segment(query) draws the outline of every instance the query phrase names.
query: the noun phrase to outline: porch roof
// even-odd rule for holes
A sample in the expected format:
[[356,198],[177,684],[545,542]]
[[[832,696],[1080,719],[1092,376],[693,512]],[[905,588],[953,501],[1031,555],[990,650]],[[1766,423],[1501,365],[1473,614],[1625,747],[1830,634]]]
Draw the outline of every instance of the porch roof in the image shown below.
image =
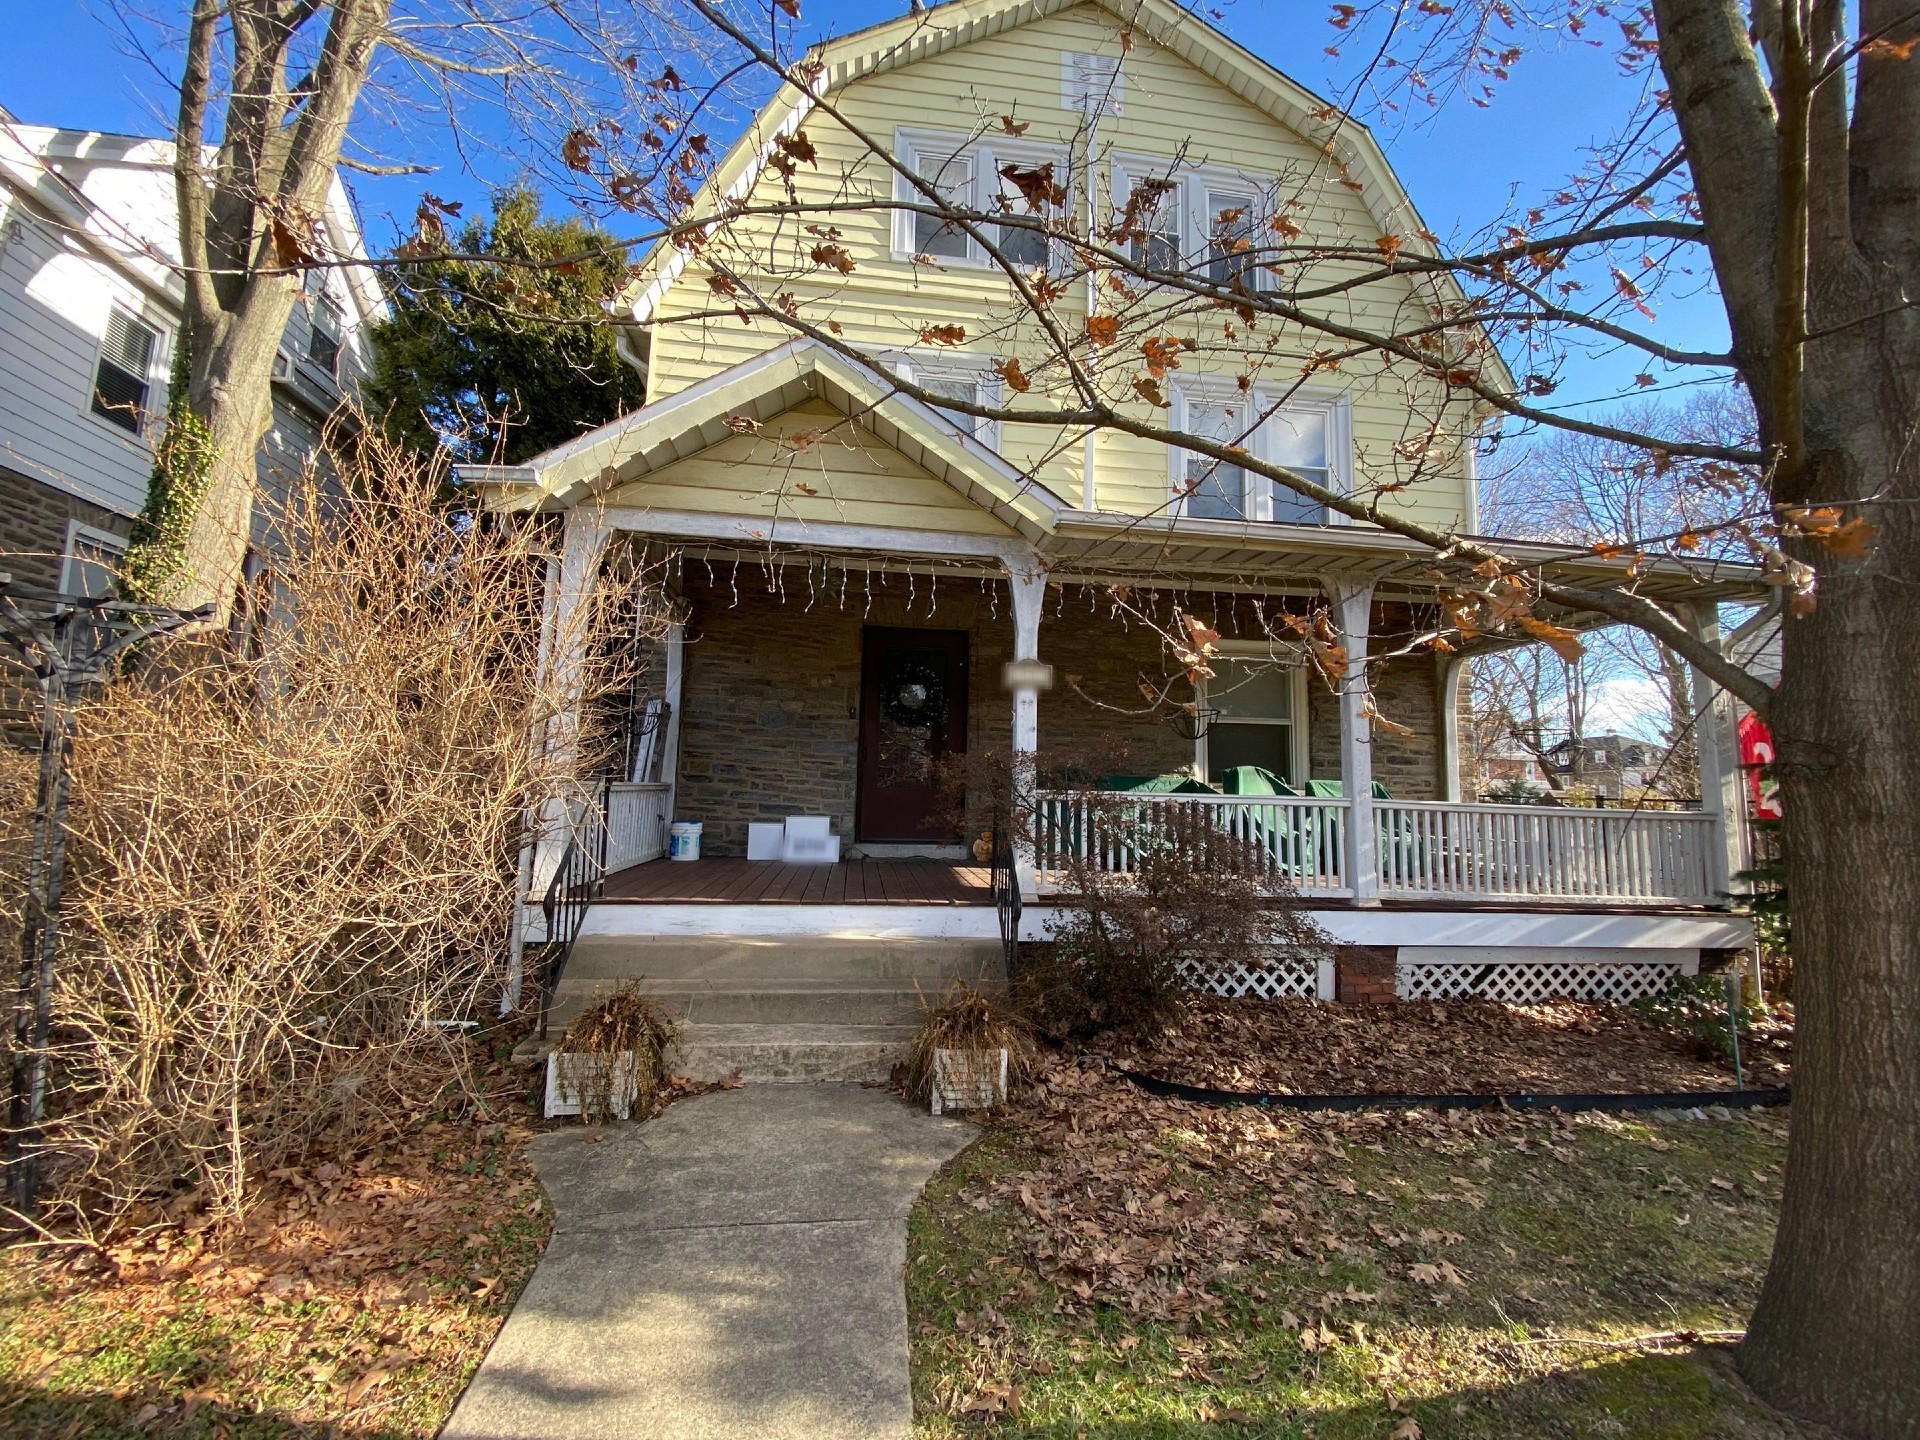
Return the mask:
[[895,390],[879,375],[808,339],[799,338],[613,421],[518,466],[458,466],[455,473],[503,509],[564,510],[587,503],[611,489],[690,458],[741,433],[742,422],[765,423],[807,401],[821,400],[1031,542],[1050,533],[1065,502],[1035,479],[1016,468],[947,415]]

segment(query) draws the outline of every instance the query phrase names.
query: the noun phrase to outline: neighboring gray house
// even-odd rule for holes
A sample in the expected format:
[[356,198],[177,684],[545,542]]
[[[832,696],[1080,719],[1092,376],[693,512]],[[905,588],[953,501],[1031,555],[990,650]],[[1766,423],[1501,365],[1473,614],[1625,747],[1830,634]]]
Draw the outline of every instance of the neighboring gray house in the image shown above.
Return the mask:
[[[171,143],[154,139],[26,125],[0,109],[0,569],[27,583],[100,594],[147,493],[156,418],[163,410],[182,297]],[[259,457],[263,482],[297,471],[311,453],[326,417],[355,389],[370,365],[366,327],[386,310],[371,270],[315,271],[289,322],[274,373],[275,422]],[[336,176],[323,220],[331,249],[364,258],[364,244],[345,189]]]

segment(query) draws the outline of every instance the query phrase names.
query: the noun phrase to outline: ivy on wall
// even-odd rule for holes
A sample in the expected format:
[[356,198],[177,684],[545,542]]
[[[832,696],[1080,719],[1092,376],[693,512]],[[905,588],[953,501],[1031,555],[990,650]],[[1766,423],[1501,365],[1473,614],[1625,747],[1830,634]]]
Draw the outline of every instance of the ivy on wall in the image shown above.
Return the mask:
[[208,490],[218,453],[209,424],[188,405],[189,353],[183,335],[174,349],[164,427],[155,447],[155,460],[142,510],[135,522],[119,581],[122,594],[129,600],[152,604],[164,604],[182,577],[186,566],[188,541],[196,513]]

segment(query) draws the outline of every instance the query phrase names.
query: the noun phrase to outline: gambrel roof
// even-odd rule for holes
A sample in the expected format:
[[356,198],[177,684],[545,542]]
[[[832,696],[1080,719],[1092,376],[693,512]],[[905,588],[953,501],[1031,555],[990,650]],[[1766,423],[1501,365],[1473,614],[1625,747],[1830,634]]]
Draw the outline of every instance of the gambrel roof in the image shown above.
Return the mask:
[[[807,57],[822,66],[812,94],[790,79],[727,153],[695,198],[690,213],[707,214],[748,195],[776,141],[802,126],[815,107],[817,95],[825,95],[865,77],[904,67],[1088,4],[1102,10],[1324,150],[1330,163],[1349,181],[1383,234],[1400,235],[1409,254],[1423,251],[1425,226],[1370,130],[1173,0],[950,0],[923,13],[911,13],[814,46]],[[614,306],[644,323],[684,268],[690,254],[663,239],[641,263],[654,272],[625,292]]]

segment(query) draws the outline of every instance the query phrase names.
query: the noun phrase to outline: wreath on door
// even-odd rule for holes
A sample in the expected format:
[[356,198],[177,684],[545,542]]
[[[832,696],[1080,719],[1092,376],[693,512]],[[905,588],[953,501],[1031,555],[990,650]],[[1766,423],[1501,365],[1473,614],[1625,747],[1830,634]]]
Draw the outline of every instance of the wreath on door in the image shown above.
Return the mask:
[[917,660],[903,659],[890,666],[882,696],[882,708],[888,720],[899,726],[913,728],[938,728],[945,718],[948,705],[946,677],[942,668]]

